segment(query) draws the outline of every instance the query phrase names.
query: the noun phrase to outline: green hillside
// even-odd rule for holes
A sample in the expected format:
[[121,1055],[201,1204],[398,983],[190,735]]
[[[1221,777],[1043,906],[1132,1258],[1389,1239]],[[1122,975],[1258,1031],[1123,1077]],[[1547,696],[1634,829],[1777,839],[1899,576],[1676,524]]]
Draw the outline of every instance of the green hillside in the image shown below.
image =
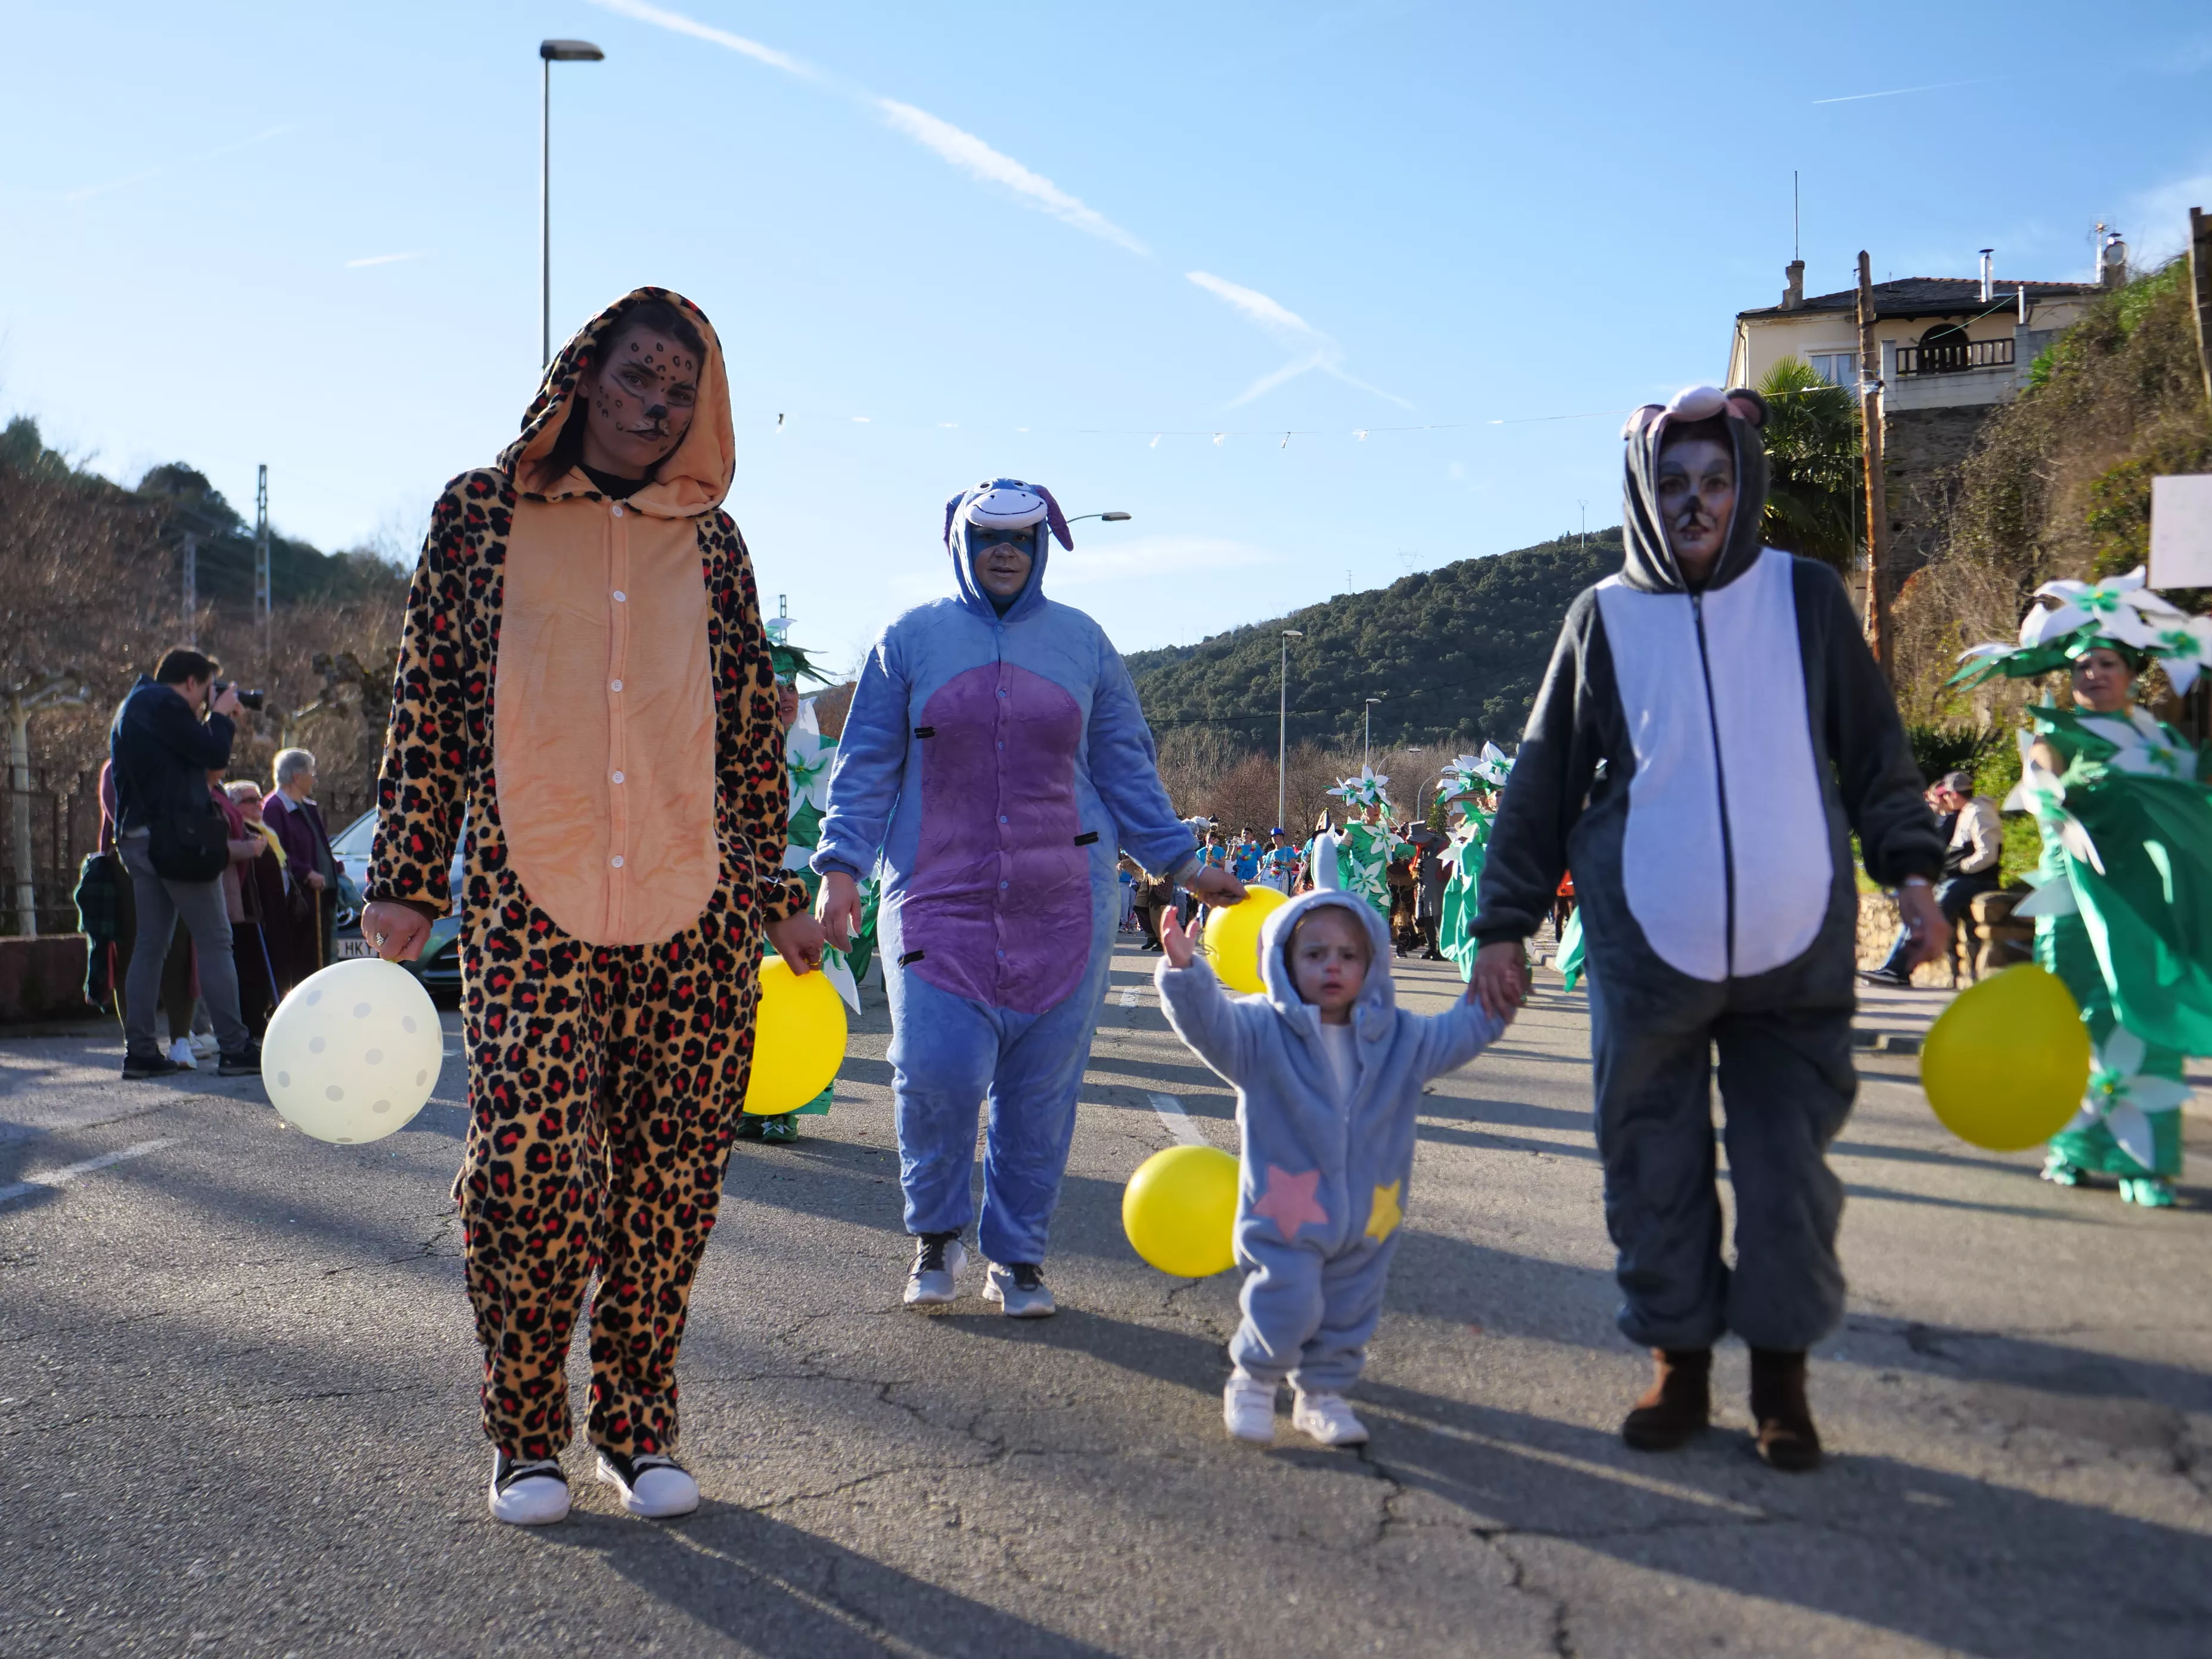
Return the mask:
[[1232,740],[1272,750],[1277,730],[1279,629],[1301,629],[1307,637],[1291,642],[1289,739],[1329,745],[1358,743],[1364,697],[1382,693],[1373,712],[1374,746],[1517,741],[1568,605],[1577,592],[1619,569],[1622,556],[1620,530],[1613,526],[1582,538],[1571,536],[1495,556],[1462,561],[1182,647],[1132,653],[1127,660],[1154,731],[1210,726]]

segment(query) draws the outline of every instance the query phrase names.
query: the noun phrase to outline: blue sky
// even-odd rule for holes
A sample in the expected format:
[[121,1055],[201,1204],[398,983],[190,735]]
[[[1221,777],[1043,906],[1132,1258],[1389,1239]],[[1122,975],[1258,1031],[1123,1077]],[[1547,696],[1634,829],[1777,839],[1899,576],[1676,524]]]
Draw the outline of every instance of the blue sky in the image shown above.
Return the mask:
[[1800,172],[1811,290],[1847,287],[1861,246],[1880,275],[1967,275],[1991,244],[2000,279],[2085,277],[2094,222],[2116,222],[2142,252],[2172,252],[2191,203],[2212,208],[2212,20],[2198,4],[1759,6],[1137,3],[1083,7],[545,0],[340,6],[17,3],[8,6],[0,261],[0,412],[35,414],[53,441],[127,481],[156,461],[190,459],[250,512],[255,462],[269,463],[275,522],[322,545],[412,546],[441,482],[491,457],[514,430],[538,373],[538,40],[590,38],[607,61],[555,66],[553,324],[556,340],[611,297],[647,281],[686,292],[716,321],[731,359],[741,463],[730,500],[769,596],[788,593],[796,639],[848,661],[898,608],[943,589],[942,502],[975,478],[1004,472],[1046,482],[1073,514],[1120,507],[1131,524],[1082,526],[1050,588],[1099,616],[1125,649],[1178,642],[1437,564],[1618,518],[1620,410],[1723,372],[1732,313],[1777,300],[1790,251],[1790,170]]

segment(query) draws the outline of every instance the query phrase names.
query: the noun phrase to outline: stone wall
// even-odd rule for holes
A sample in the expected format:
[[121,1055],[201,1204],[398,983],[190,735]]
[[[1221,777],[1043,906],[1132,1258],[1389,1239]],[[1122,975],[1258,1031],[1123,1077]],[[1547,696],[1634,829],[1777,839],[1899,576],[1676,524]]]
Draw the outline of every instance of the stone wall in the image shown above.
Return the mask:
[[1956,489],[1956,470],[1989,417],[2002,404],[1984,404],[1929,408],[1887,409],[1883,417],[1884,474],[1889,513],[1891,592],[1931,560],[1942,542]]
[[[1857,965],[1863,969],[1876,969],[1887,958],[1899,923],[1899,913],[1894,898],[1886,893],[1861,893],[1856,930]],[[1940,958],[1936,962],[1921,965],[1913,972],[1912,983],[1917,987],[1948,989],[1953,981],[1949,965]]]
[[82,933],[30,938],[0,938],[0,1024],[93,1016],[97,1012],[85,1003],[83,990],[89,942]]

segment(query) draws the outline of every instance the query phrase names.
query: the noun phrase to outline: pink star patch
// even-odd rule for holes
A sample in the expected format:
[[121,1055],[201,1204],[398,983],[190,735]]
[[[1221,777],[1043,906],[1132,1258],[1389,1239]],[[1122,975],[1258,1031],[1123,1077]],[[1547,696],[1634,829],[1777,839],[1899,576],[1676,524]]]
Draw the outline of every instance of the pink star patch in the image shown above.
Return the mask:
[[1330,1218],[1315,1197],[1322,1172],[1317,1170],[1297,1176],[1272,1164],[1268,1166],[1262,1197],[1252,1206],[1252,1212],[1273,1220],[1286,1241],[1294,1239],[1299,1226],[1310,1223],[1326,1225]]

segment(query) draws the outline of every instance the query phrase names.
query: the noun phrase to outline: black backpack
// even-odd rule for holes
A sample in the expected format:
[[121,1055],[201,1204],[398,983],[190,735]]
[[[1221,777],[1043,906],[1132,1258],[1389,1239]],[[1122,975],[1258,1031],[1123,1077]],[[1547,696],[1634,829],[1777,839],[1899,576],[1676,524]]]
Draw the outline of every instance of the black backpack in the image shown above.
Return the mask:
[[205,883],[219,878],[229,864],[228,823],[203,786],[196,800],[187,799],[150,815],[149,858],[157,873],[167,879],[189,883]]

